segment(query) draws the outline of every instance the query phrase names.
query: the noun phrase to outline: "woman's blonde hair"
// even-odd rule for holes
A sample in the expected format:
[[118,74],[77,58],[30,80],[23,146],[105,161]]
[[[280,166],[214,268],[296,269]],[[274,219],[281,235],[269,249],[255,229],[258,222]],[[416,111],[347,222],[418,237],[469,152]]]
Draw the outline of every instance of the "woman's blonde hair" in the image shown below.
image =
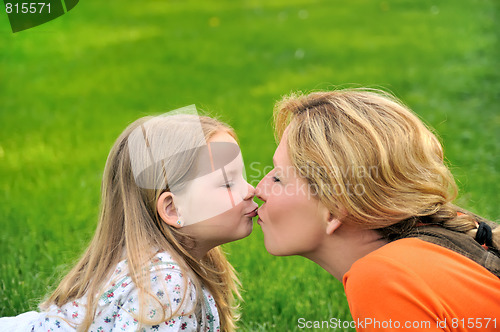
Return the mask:
[[[392,240],[402,237],[420,223],[441,225],[447,228],[475,236],[477,223],[468,215],[457,214],[457,208],[450,203],[457,196],[457,188],[453,177],[443,160],[443,150],[438,139],[416,115],[393,96],[383,91],[372,89],[345,89],[333,91],[311,93],[307,95],[295,94],[285,97],[275,105],[274,116],[276,140],[281,140],[285,129],[291,163],[307,181],[312,192],[334,215],[345,216],[344,222],[360,225],[368,229],[377,229],[387,239]],[[499,247],[499,226],[494,231],[494,246]]]
[[[164,313],[160,320],[152,321],[146,317],[146,306],[151,300],[159,302],[151,293],[150,277],[145,272],[156,252],[165,251],[172,255],[183,272],[184,279],[189,276],[195,287],[198,295],[197,304],[203,306],[202,297],[202,285],[208,288],[215,300],[219,314],[221,330],[230,331],[235,330],[235,323],[239,317],[235,298],[240,298],[239,283],[234,270],[220,247],[212,248],[199,262],[187,252],[196,245],[196,240],[184,234],[182,228],[171,227],[161,220],[156,208],[157,201],[161,193],[179,184],[195,162],[195,155],[191,153],[178,154],[174,165],[167,163],[154,165],[150,177],[165,176],[169,179],[167,187],[152,189],[144,189],[138,186],[132,170],[128,140],[136,128],[145,129],[144,125],[147,121],[148,137],[154,137],[158,142],[147,142],[153,144],[161,144],[167,149],[171,146],[196,146],[197,142],[179,142],[179,139],[194,139],[188,135],[183,135],[191,124],[201,124],[203,132],[201,139],[207,141],[218,132],[225,132],[236,138],[235,132],[228,125],[206,116],[184,115],[177,115],[173,117],[145,117],[134,122],[121,134],[110,151],[103,174],[101,211],[96,232],[90,244],[79,261],[63,279],[57,288],[41,306],[43,310],[53,304],[60,306],[83,296],[87,298],[87,315],[78,327],[78,331],[86,331],[91,325],[95,315],[99,296],[115,266],[126,257],[130,276],[139,291],[140,313],[136,318],[140,324],[155,325],[171,318]],[[143,151],[145,157],[149,152]]]

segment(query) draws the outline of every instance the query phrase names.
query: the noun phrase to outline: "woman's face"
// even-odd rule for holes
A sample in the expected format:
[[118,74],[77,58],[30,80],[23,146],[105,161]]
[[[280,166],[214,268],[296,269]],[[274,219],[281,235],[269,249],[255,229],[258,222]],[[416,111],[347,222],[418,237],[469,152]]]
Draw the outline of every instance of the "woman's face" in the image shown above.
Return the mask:
[[317,249],[325,233],[326,226],[325,219],[328,215],[328,209],[312,194],[307,182],[292,165],[289,157],[286,137],[287,131],[285,131],[282,140],[277,148],[273,158],[274,169],[267,174],[260,182],[256,188],[256,196],[264,202],[258,211],[259,218],[258,223],[261,227],[264,234],[264,240],[267,251],[271,254],[280,256],[289,255],[304,255]]
[[[185,190],[181,193],[177,194],[174,200],[182,220],[185,224],[184,231],[195,237],[208,243],[213,246],[237,240],[247,236],[251,233],[253,226],[252,218],[256,215],[257,204],[253,200],[255,189],[243,178],[243,161],[237,143],[232,136],[225,132],[219,132],[208,141],[209,152],[203,165],[198,165],[199,170],[207,166],[215,169],[189,182]],[[229,160],[228,164],[223,160]]]

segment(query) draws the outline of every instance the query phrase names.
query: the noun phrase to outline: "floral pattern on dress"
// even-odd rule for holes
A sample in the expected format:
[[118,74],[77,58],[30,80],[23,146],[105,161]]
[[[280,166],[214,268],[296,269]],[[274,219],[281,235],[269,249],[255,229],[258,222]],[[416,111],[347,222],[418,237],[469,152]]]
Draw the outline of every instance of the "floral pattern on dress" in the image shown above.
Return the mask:
[[[160,302],[146,308],[146,316],[151,319],[160,318],[165,312],[165,317],[169,317],[174,311],[177,315],[160,324],[147,326],[138,324],[140,323],[133,317],[139,313],[139,293],[128,274],[127,261],[125,260],[118,263],[106,289],[98,299],[97,313],[89,330],[93,332],[116,331],[142,331],[146,332],[155,331],[211,331],[216,332],[220,330],[218,312],[213,298],[207,289],[203,288],[204,302],[196,309],[192,300],[197,298],[195,289],[191,281],[185,281],[179,267],[170,255],[164,252],[156,255],[152,260],[150,271],[152,292]],[[76,325],[82,322],[85,315],[86,298],[84,297],[59,307],[52,305],[47,312],[41,312],[38,320],[32,323],[33,331],[76,331]]]

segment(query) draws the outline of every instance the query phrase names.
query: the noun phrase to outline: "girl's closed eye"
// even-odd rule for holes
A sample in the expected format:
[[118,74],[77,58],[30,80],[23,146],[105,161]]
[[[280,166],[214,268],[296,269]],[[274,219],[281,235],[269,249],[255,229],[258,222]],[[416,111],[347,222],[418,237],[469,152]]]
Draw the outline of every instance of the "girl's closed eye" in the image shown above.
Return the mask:
[[234,183],[232,182],[226,182],[228,183],[224,183],[223,187],[225,187],[229,189],[230,188],[234,186]]
[[273,176],[272,179],[273,182],[280,182],[280,180],[277,176]]

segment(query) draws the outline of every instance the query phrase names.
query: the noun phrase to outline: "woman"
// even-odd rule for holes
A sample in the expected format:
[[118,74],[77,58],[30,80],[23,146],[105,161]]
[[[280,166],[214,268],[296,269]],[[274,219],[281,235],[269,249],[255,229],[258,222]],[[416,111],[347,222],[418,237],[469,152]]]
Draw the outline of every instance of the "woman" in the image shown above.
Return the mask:
[[102,201],[100,218],[94,238],[80,260],[64,278],[54,292],[41,306],[42,312],[28,312],[15,317],[0,318],[0,331],[233,331],[238,317],[234,296],[239,296],[238,288],[239,282],[219,245],[246,237],[251,233],[257,204],[253,202],[254,190],[243,178],[243,165],[234,131],[226,125],[212,118],[190,114],[173,115],[141,118],[129,126],[119,137],[112,148],[105,166],[102,187]]
[[358,330],[386,329],[407,327],[454,331],[480,327],[493,330],[500,326],[500,286],[499,227],[451,204],[457,193],[456,183],[444,163],[442,147],[436,137],[411,111],[390,95],[374,90],[339,90],[286,97],[275,106],[276,139],[280,142],[273,159],[274,169],[262,179],[256,189],[256,196],[264,202],[258,211],[259,223],[263,230],[266,249],[273,255],[301,255],[314,261],[343,283],[353,319]]

